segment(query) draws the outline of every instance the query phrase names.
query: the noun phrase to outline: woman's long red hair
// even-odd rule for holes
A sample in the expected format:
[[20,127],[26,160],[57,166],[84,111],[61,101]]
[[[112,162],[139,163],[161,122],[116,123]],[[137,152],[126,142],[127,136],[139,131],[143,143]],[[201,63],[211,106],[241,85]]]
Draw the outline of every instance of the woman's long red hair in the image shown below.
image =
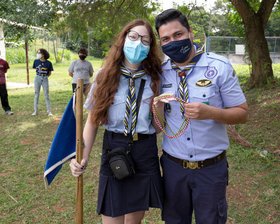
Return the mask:
[[95,80],[96,84],[90,102],[95,105],[91,111],[90,111],[93,124],[97,126],[99,125],[106,124],[108,120],[108,113],[109,107],[113,104],[114,100],[114,96],[117,91],[119,84],[121,73],[121,65],[124,60],[123,46],[124,46],[126,35],[129,30],[136,26],[144,25],[147,29],[152,40],[147,58],[143,60],[142,65],[145,71],[151,78],[151,88],[154,94],[153,98],[159,94],[159,84],[160,80],[159,75],[161,72],[161,61],[158,54],[158,50],[155,36],[152,28],[150,24],[146,21],[137,19],[127,24],[118,35],[116,40],[109,52],[105,62],[104,67],[98,74]]

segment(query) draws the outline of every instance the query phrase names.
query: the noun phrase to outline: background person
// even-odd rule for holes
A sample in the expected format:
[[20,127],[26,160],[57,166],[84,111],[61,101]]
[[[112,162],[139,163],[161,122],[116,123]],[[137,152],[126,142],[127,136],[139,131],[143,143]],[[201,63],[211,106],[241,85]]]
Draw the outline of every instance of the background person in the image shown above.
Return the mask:
[[[9,105],[8,99],[8,95],[6,85],[6,73],[9,68],[10,68],[8,62],[1,58],[0,59],[0,94],[2,107],[7,115],[13,115],[13,111],[12,113],[11,108]],[[1,56],[1,52],[0,50],[0,54]]]
[[52,116],[50,104],[49,91],[49,81],[48,79],[51,74],[52,70],[53,72],[53,67],[51,62],[47,60],[50,56],[46,49],[39,49],[37,52],[37,59],[33,61],[35,62],[33,64],[33,68],[36,69],[36,73],[34,81],[35,96],[34,99],[34,111],[31,116],[36,116],[38,113],[38,105],[40,93],[40,89],[42,85],[43,88],[47,108],[47,112],[48,116]]
[[93,69],[92,65],[89,61],[85,60],[88,54],[87,50],[84,48],[80,48],[78,52],[79,59],[72,62],[68,70],[69,74],[69,76],[73,77],[72,86],[73,93],[76,88],[78,78],[80,78],[84,80],[84,94],[87,93],[88,88],[90,84],[90,79],[93,75],[94,70]]
[[[164,134],[162,144],[163,152],[161,163],[163,169],[164,189],[164,206],[162,217],[167,224],[190,224],[192,220],[193,209],[197,223],[207,224],[226,223],[227,217],[226,187],[228,183],[228,166],[225,153],[229,146],[229,142],[226,129],[226,124],[246,123],[248,116],[248,107],[234,70],[227,59],[213,53],[205,53],[198,44],[194,43],[194,35],[192,29],[189,25],[187,19],[179,10],[170,9],[163,12],[156,17],[155,24],[163,51],[169,58],[163,62],[160,91],[162,93],[170,93],[177,97],[184,99],[188,103],[182,104],[175,101],[170,101],[165,108],[164,114],[167,122],[173,131],[178,130],[186,117],[190,118],[190,122],[184,134],[177,138],[167,138]],[[172,135],[168,129],[167,134]]]
[[[145,212],[150,207],[162,208],[162,185],[159,165],[158,150],[156,143],[156,135],[150,114],[150,104],[153,98],[158,95],[159,81],[159,74],[161,71],[161,63],[158,57],[156,41],[152,28],[148,22],[141,20],[134,20],[124,27],[118,36],[108,55],[104,68],[97,73],[85,105],[90,111],[85,125],[83,134],[85,146],[83,152],[83,159],[79,165],[75,159],[71,160],[70,166],[73,176],[79,176],[87,165],[90,153],[96,137],[98,127],[101,123],[106,130],[104,134],[100,173],[97,212],[102,215],[103,224],[140,224]],[[123,132],[130,133],[135,131],[138,140],[133,141],[133,145],[131,151],[131,155],[135,163],[136,174],[123,180],[119,180],[114,177],[108,163],[107,156],[108,151],[120,146],[128,147],[129,134],[127,135]],[[126,111],[126,103],[128,94],[133,93],[133,87],[137,97],[141,80],[142,79],[146,80],[138,116],[138,121],[135,128],[133,128],[131,116],[133,111]],[[125,124],[125,114],[129,113],[128,128]]]

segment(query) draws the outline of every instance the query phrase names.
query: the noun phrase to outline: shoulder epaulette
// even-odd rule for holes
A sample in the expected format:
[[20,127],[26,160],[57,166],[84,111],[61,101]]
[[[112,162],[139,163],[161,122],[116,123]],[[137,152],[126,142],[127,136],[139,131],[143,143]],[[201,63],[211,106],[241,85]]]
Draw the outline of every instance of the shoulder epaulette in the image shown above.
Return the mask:
[[161,64],[164,65],[168,62],[169,58],[162,60]]
[[207,52],[207,57],[210,58],[216,59],[225,63],[229,63],[229,60],[225,57],[221,55],[219,55],[215,53],[211,52]]

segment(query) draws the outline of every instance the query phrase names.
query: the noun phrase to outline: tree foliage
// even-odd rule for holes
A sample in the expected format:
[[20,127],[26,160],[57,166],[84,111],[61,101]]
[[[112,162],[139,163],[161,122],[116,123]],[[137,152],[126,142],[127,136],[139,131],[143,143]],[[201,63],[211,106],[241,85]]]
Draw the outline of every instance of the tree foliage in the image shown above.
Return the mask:
[[157,7],[157,3],[151,3],[150,0],[143,0],[139,1],[131,0],[89,0],[87,1],[79,1],[75,2],[63,1],[64,7],[63,12],[60,16],[59,20],[56,24],[57,27],[64,23],[64,33],[68,38],[68,45],[74,41],[77,45],[71,47],[77,48],[82,45],[86,45],[89,39],[94,51],[104,54],[112,42],[115,36],[125,24],[134,19],[145,19],[154,22],[150,15]]
[[[31,26],[43,27],[43,28],[47,29],[56,17],[56,2],[49,0],[24,0],[20,1],[8,0],[0,0],[0,18],[13,22],[25,24]],[[5,39],[12,41],[17,41],[34,38],[34,33],[26,27],[22,27],[5,24]]]

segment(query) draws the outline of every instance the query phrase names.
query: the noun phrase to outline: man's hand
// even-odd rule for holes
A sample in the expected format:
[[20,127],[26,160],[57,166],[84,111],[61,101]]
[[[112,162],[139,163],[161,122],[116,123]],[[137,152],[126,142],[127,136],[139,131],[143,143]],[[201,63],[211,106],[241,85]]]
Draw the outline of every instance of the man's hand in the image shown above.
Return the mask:
[[196,119],[200,120],[209,119],[209,106],[203,103],[197,102],[193,102],[195,103],[185,103],[184,106],[185,112],[185,116],[191,119]]

